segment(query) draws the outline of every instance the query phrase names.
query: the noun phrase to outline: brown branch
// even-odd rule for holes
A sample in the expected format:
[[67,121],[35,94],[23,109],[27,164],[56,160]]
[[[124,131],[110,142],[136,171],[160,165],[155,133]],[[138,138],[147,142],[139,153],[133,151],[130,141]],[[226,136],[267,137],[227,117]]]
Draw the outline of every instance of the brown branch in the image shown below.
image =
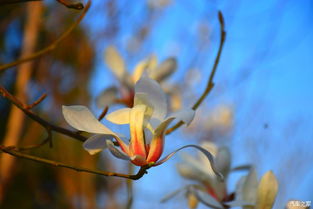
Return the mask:
[[47,96],[46,92],[45,94],[42,94],[39,99],[38,99],[34,102],[31,104],[26,106],[25,108],[27,109],[31,109],[36,106],[44,100]]
[[0,93],[3,97],[7,99],[18,108],[23,111],[26,115],[32,119],[37,122],[46,129],[48,129],[47,128],[51,130],[76,139],[83,142],[84,141],[88,138],[69,130],[52,124],[45,120],[28,109],[27,108],[28,105],[26,105],[21,102],[15,97],[8,92],[5,88],[0,85]]
[[0,71],[3,71],[9,68],[13,67],[22,63],[28,61],[35,59],[55,49],[59,43],[63,41],[75,28],[81,21],[83,19],[87,12],[90,7],[91,1],[92,0],[89,0],[81,14],[79,18],[55,41],[45,48],[34,53],[30,55],[20,59],[7,64],[1,65],[0,67]]
[[15,150],[20,151],[30,150],[41,147],[42,146],[48,143],[48,141],[51,148],[52,146],[52,134],[51,130],[47,129],[47,131],[48,135],[46,139],[44,139],[41,143],[32,145],[30,145],[23,147],[14,147]]
[[147,173],[147,171],[151,166],[149,165],[141,167],[137,174],[124,174],[111,172],[95,170],[90,169],[81,167],[78,167],[66,164],[59,162],[30,155],[20,152],[14,149],[14,147],[9,147],[1,146],[0,144],[0,149],[1,151],[16,157],[18,157],[26,159],[45,164],[57,167],[61,167],[66,168],[80,172],[84,172],[105,176],[112,176],[124,178],[128,179],[137,180],[139,179]]
[[[221,54],[224,44],[226,37],[225,27],[223,15],[222,14],[220,10],[218,14],[218,15],[220,26],[220,37],[221,35],[220,42],[218,52],[213,66],[211,71],[210,75],[206,88],[200,97],[193,106],[192,109],[195,110],[199,107],[204,100],[209,94],[213,88],[214,87],[214,83],[213,81],[219,62]],[[184,122],[180,121],[174,125],[166,131],[166,134],[170,134],[171,133],[180,127],[183,123]]]
[[72,9],[81,10],[85,7],[84,6],[81,2],[78,2],[70,3],[63,0],[57,0],[58,2],[62,4],[68,8]]
[[[133,204],[134,197],[133,192],[134,194],[133,189],[133,182],[129,179],[128,178],[126,183],[127,185],[127,196],[126,209],[131,209]],[[131,163],[129,163],[128,167],[128,171],[129,173],[133,173],[134,167],[135,166]]]
[[[84,7],[84,5],[80,2],[78,2],[70,3],[63,0],[55,0],[58,2],[62,4],[68,8],[79,10],[83,9]],[[43,1],[41,0],[2,0],[0,4],[0,5],[3,4],[8,4],[23,3],[35,1]]]
[[108,111],[109,107],[107,105],[103,110],[101,114],[99,115],[98,120],[100,121],[104,118]]

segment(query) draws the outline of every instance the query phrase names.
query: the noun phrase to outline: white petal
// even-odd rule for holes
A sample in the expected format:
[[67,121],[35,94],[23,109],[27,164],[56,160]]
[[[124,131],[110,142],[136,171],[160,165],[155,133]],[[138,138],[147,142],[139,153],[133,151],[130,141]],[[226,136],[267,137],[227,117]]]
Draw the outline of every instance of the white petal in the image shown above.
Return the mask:
[[178,120],[178,121],[182,121],[186,124],[189,125],[193,119],[195,115],[195,111],[191,109],[184,109],[182,110],[181,110],[177,112],[171,114],[168,118],[174,118]]
[[278,183],[276,178],[272,171],[268,171],[262,178],[260,182],[258,187],[257,196],[256,209],[271,209],[273,206],[278,190]]
[[141,77],[144,71],[147,67],[148,63],[148,60],[144,60],[140,62],[136,65],[136,66],[133,72],[133,76],[132,77],[135,84]]
[[112,154],[113,155],[118,158],[121,159],[126,160],[130,160],[130,157],[124,152],[115,146],[114,145],[112,141],[107,140],[106,142],[107,146]]
[[102,151],[103,149],[107,148],[106,140],[109,138],[113,139],[111,138],[113,137],[107,137],[109,136],[105,135],[96,134],[87,139],[83,144],[84,149],[89,152],[89,154],[93,155],[97,153]]
[[117,96],[118,92],[117,88],[112,86],[106,89],[97,97],[97,101],[96,102],[98,107],[104,107],[109,106],[115,103]]
[[192,147],[197,149],[203,153],[207,158],[210,161],[211,165],[211,166],[217,177],[220,181],[223,181],[224,179],[223,175],[219,172],[217,171],[215,166],[214,161],[212,154],[205,149],[197,145],[186,145],[176,150],[165,157],[161,160],[156,163],[155,166],[159,165],[165,162],[169,159],[175,154],[179,151],[185,148]]
[[181,176],[185,177],[185,178],[193,180],[198,180],[196,181],[202,182],[206,180],[206,175],[203,175],[203,172],[199,171],[201,170],[194,169],[194,167],[184,163],[179,163],[175,166],[177,166],[177,169]]
[[229,149],[226,147],[222,147],[218,149],[218,152],[215,158],[215,163],[217,170],[221,172],[226,178],[230,170],[231,162],[231,157]]
[[155,129],[155,135],[160,135],[164,133],[166,129],[173,120],[176,119],[179,121],[182,121],[188,125],[192,120],[195,112],[192,110],[184,110],[179,112],[173,113],[158,125]]
[[123,59],[118,52],[115,47],[111,46],[109,46],[105,51],[105,61],[108,66],[119,80],[122,81],[123,81],[126,75],[125,66],[124,60]]
[[208,206],[214,209],[224,209],[224,208],[221,203],[220,203],[210,195],[199,190],[195,190],[194,188],[194,193],[198,200],[207,206]]
[[164,134],[166,130],[169,125],[174,119],[173,116],[172,118],[168,118],[160,124],[158,125],[153,134],[156,136],[160,136]]
[[138,63],[134,70],[133,75],[133,80],[135,84],[141,77],[143,73],[143,72],[147,72],[149,75],[149,73],[152,69],[156,68],[157,63],[157,59],[156,56],[153,55],[149,57],[149,58],[142,61]]
[[130,114],[131,108],[122,108],[107,115],[105,118],[109,121],[116,124],[129,124],[130,122]]
[[86,106],[74,105],[72,106],[62,106],[62,109],[63,115],[68,124],[72,126],[72,127],[81,131],[98,134],[106,134],[110,135],[117,136],[117,135],[105,126],[99,122]]
[[186,190],[186,187],[185,187],[178,189],[168,194],[164,197],[161,199],[161,203],[164,203],[169,200],[173,198],[183,191]]
[[[149,78],[144,74],[143,75],[140,80],[136,83],[135,88],[135,94],[134,105],[141,104],[145,104],[145,105],[150,107],[153,111],[151,117],[152,119],[156,119],[160,121],[163,121],[167,113],[167,105],[166,96],[159,84],[155,81]],[[144,101],[142,98],[143,94],[145,96]]]
[[241,195],[243,200],[250,203],[254,203],[255,204],[257,196],[256,198],[256,196],[258,184],[256,171],[253,167],[245,178],[245,180],[242,186],[242,193]]
[[206,160],[209,163],[200,161],[192,156],[188,155],[190,154],[183,153],[181,156],[187,166],[188,164],[196,174],[197,175],[198,175],[201,180],[201,181],[205,179],[206,181],[215,179],[215,176],[213,172],[208,172],[208,170],[212,170],[209,162],[206,158]]
[[151,78],[160,82],[160,81],[164,80],[170,76],[176,70],[177,66],[177,62],[175,58],[174,57],[170,57],[161,63],[158,67],[154,68],[150,68],[149,75]]

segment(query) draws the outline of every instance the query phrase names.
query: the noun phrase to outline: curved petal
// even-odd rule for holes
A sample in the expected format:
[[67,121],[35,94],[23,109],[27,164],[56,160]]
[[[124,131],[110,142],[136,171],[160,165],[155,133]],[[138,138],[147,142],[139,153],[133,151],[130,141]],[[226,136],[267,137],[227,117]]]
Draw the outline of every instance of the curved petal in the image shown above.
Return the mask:
[[150,147],[147,158],[147,162],[156,162],[161,156],[163,152],[164,146],[164,134],[158,136],[154,136],[150,144]]
[[155,55],[151,55],[149,58],[142,61],[137,64],[134,70],[133,75],[133,80],[135,84],[141,77],[143,73],[143,72],[147,72],[149,75],[149,73],[151,70],[156,68],[157,63],[157,59]]
[[[106,140],[111,136],[105,135],[96,134],[88,138],[83,144],[83,148],[87,151],[89,152],[89,154],[93,155],[100,152],[107,147]],[[112,139],[112,136],[111,137]]]
[[79,105],[74,105],[72,106],[62,106],[62,112],[65,119],[69,125],[78,130],[97,134],[104,134],[116,136],[118,135],[112,131],[105,126],[96,119],[95,117],[87,107]]
[[129,124],[130,122],[130,116],[131,108],[122,108],[107,115],[105,118],[109,121],[116,124]]
[[109,68],[120,81],[122,81],[124,80],[127,73],[125,70],[125,64],[123,59],[115,47],[111,46],[110,46],[106,48],[104,56],[106,64],[107,64]]
[[197,190],[194,189],[193,191],[198,200],[205,205],[210,207],[214,209],[224,209],[223,205],[215,199],[210,195],[201,191]]
[[193,180],[196,180],[202,182],[206,180],[206,176],[200,171],[196,169],[194,169],[194,167],[185,163],[178,163],[176,166],[179,173],[179,174],[185,178]]
[[209,161],[211,165],[212,169],[220,181],[223,181],[224,179],[223,175],[219,172],[217,170],[215,166],[214,161],[212,154],[205,149],[197,145],[186,145],[178,149],[171,153],[161,160],[154,164],[154,166],[160,165],[161,164],[165,162],[169,159],[175,154],[179,151],[185,148],[192,147],[197,149],[203,153],[207,158]]
[[143,131],[144,116],[146,108],[146,106],[144,105],[137,105],[131,109],[130,116],[130,132],[131,136],[130,145],[130,152],[132,156],[137,155],[141,156],[146,159],[146,149],[144,136]]
[[128,147],[126,145],[115,132],[112,131],[98,121],[95,117],[86,106],[75,105],[73,106],[62,106],[62,110],[65,120],[73,127],[81,131],[97,134],[111,135],[115,138],[123,150],[126,152],[128,151]]
[[256,209],[272,209],[278,190],[278,183],[276,178],[272,171],[268,171],[262,178],[260,182],[258,187],[257,194]]
[[109,106],[115,103],[115,102],[117,98],[118,90],[116,87],[112,86],[108,88],[101,92],[101,94],[96,98],[96,102],[98,107],[104,107]]
[[256,199],[257,199],[256,195],[258,184],[256,170],[253,168],[252,168],[247,176],[246,176],[242,186],[241,185],[242,190],[241,192],[242,198],[245,202],[252,203],[256,204]]
[[229,149],[226,147],[220,147],[218,150],[218,152],[215,159],[216,167],[224,176],[224,177],[228,177],[227,176],[230,170],[231,162],[231,155]]
[[183,110],[175,113],[173,113],[162,122],[159,124],[155,130],[154,134],[157,135],[162,135],[165,131],[168,126],[174,119],[178,119],[178,121],[182,121],[188,125],[192,120],[194,117],[195,110]]
[[124,152],[118,148],[114,146],[113,142],[109,140],[107,140],[106,143],[108,148],[112,154],[113,155],[118,158],[120,159],[127,160],[131,160],[129,156]]
[[164,197],[162,198],[160,202],[163,203],[164,203],[169,200],[173,198],[177,195],[183,191],[187,190],[188,187],[184,187],[180,188],[168,194]]
[[164,80],[170,76],[170,75],[176,71],[177,67],[177,62],[175,57],[171,57],[169,58],[168,58],[161,63],[155,68],[150,68],[149,75],[151,78],[159,82]]
[[157,119],[155,120],[163,121],[167,113],[167,103],[166,96],[159,84],[155,81],[147,77],[144,73],[140,80],[136,83],[135,88],[135,94],[134,105],[144,104],[150,108],[152,109],[151,115],[151,119]]
[[172,113],[168,118],[174,118],[178,120],[178,121],[182,121],[187,125],[189,125],[193,119],[195,115],[195,111],[191,109],[184,109],[182,110],[181,110],[177,112]]
[[[209,162],[209,161],[203,162],[186,153],[183,153],[181,156],[184,162],[185,168],[182,168],[186,170],[187,169],[194,173],[193,175],[197,175],[198,177],[195,176],[196,180],[198,178],[199,181],[209,181],[212,185],[212,181],[216,180],[215,179],[215,175],[208,171],[211,170],[211,165],[207,165],[211,163],[206,163]],[[188,166],[189,168],[189,169],[187,168]],[[192,177],[191,175],[190,177]]]
[[147,165],[148,163],[145,158],[139,155],[135,155],[131,157],[131,161],[134,165],[141,166]]

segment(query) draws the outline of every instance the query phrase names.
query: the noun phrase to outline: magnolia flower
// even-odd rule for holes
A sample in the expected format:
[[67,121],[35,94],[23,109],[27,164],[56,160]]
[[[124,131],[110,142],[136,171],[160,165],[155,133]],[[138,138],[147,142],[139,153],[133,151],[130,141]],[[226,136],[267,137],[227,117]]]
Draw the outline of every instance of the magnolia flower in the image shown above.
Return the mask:
[[[121,84],[121,88],[110,87],[103,91],[101,95],[98,98],[98,102],[97,102],[99,106],[106,106],[110,105],[114,103],[122,103],[131,108],[133,104],[134,92],[134,86],[144,72],[148,74],[149,77],[159,82],[163,81],[167,78],[175,71],[177,67],[177,63],[175,58],[171,57],[167,59],[158,65],[156,56],[152,56],[149,58],[139,63],[135,68],[131,76],[126,69],[125,63],[123,59],[116,49],[112,45],[106,49],[105,54],[105,61],[107,65]],[[118,97],[118,93],[120,93],[121,97]]]
[[[197,197],[199,201],[205,204],[214,208],[225,208],[222,204],[223,200],[227,199],[226,183],[218,178],[210,165],[203,155],[199,155],[198,159],[184,153],[182,156],[184,162],[177,164],[177,168],[179,172],[183,177],[194,180],[199,181],[200,185],[196,187],[190,186],[186,187],[187,189],[187,197]],[[230,170],[230,153],[227,147],[223,147],[217,148],[214,144],[209,142],[201,143],[201,146],[211,153],[214,157],[215,167],[226,179],[228,175]]]
[[[167,107],[166,96],[157,82],[144,75],[136,84],[135,87],[134,106],[131,108],[124,108],[111,113],[105,117],[109,121],[118,124],[129,124],[130,130],[130,139],[129,143],[125,142],[119,134],[114,132],[99,122],[86,106],[63,106],[63,114],[66,121],[73,127],[79,130],[89,132],[94,134],[82,146],[91,154],[95,154],[108,147],[114,156],[125,160],[129,160],[134,164],[138,166],[155,166],[163,163],[179,150],[186,147],[195,147],[205,154],[212,164],[214,170],[216,170],[213,164],[213,158],[209,152],[199,146],[193,145],[187,145],[177,150],[166,157],[162,160],[159,160],[163,152],[165,131],[169,124],[175,119],[182,121],[188,125],[192,120],[195,112],[191,109],[182,110],[167,116]],[[116,140],[120,148],[114,146],[113,140]],[[217,171],[216,173],[221,176]]]
[[258,183],[257,179],[256,170],[252,168],[247,176],[242,177],[239,181],[237,185],[236,192],[236,200],[227,204],[233,207],[237,206],[241,206],[245,209],[271,209],[273,206],[278,190],[278,183],[276,178],[272,171],[267,171]]
[[[202,184],[206,186],[208,193],[213,196],[216,200],[221,201],[226,197],[226,186],[225,182],[222,182],[218,180],[207,160],[204,159],[202,155],[199,155],[197,159],[189,155],[184,153],[182,156],[184,162],[177,164],[177,168],[180,174],[184,177],[190,179],[196,180]],[[209,142],[201,143],[201,146],[208,150],[214,157],[215,161],[215,165],[219,172],[223,174],[224,178],[227,178],[228,174],[230,170],[230,157],[231,159],[230,153],[227,147],[223,147],[217,148],[214,144]]]

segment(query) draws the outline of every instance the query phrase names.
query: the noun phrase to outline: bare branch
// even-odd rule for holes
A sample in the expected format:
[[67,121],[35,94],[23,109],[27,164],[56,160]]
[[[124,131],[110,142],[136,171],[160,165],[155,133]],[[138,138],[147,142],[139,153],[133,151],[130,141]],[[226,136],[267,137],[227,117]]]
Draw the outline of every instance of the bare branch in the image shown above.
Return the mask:
[[14,147],[14,149],[16,149],[18,151],[30,150],[41,147],[42,146],[49,142],[50,147],[52,147],[52,133],[50,129],[47,129],[47,131],[48,135],[46,139],[41,142],[41,143],[33,145],[29,145],[24,147]]
[[36,106],[44,100],[47,96],[46,92],[45,94],[41,95],[40,98],[31,104],[29,105],[27,105],[26,109],[31,109]]
[[59,162],[30,155],[17,151],[14,147],[10,147],[0,146],[1,151],[16,157],[18,157],[26,159],[45,164],[57,167],[61,167],[66,168],[80,172],[83,172],[95,174],[105,176],[111,176],[124,178],[128,179],[137,180],[139,179],[147,173],[147,171],[151,166],[149,165],[141,167],[137,174],[125,174],[110,172],[95,170],[90,169],[86,168],[78,167],[66,164]]
[[26,115],[32,119],[37,122],[46,129],[48,128],[52,131],[54,131],[68,136],[76,139],[83,142],[83,140],[84,142],[87,138],[79,134],[69,130],[52,124],[45,120],[28,109],[27,108],[28,105],[26,105],[21,102],[15,97],[8,92],[5,88],[0,85],[0,93],[3,97],[7,99],[18,108],[23,111]]
[[[68,8],[79,10],[81,10],[85,7],[84,6],[81,2],[78,2],[70,3],[63,0],[55,0],[58,2],[62,4]],[[23,3],[35,1],[43,1],[41,0],[2,0],[0,4],[0,5],[3,4],[8,4]]]
[[[200,106],[203,101],[208,95],[210,93],[214,86],[214,82],[213,81],[219,62],[221,54],[224,44],[226,37],[225,27],[223,15],[222,14],[220,10],[218,14],[218,15],[220,26],[220,34],[221,38],[220,39],[220,43],[217,55],[215,59],[215,61],[211,71],[210,76],[208,81],[207,86],[203,93],[193,106],[192,109],[195,110]],[[166,131],[166,134],[170,134],[171,133],[180,127],[184,123],[181,121],[174,125]]]
[[109,107],[107,105],[103,110],[101,114],[99,115],[98,120],[100,121],[104,118],[108,111]]
[[81,14],[79,18],[55,41],[45,48],[28,56],[25,57],[10,63],[6,64],[0,66],[0,72],[12,67],[13,67],[22,63],[28,61],[35,59],[55,49],[58,45],[61,42],[69,35],[82,20],[85,16],[90,7],[91,3],[91,0],[89,0]]

